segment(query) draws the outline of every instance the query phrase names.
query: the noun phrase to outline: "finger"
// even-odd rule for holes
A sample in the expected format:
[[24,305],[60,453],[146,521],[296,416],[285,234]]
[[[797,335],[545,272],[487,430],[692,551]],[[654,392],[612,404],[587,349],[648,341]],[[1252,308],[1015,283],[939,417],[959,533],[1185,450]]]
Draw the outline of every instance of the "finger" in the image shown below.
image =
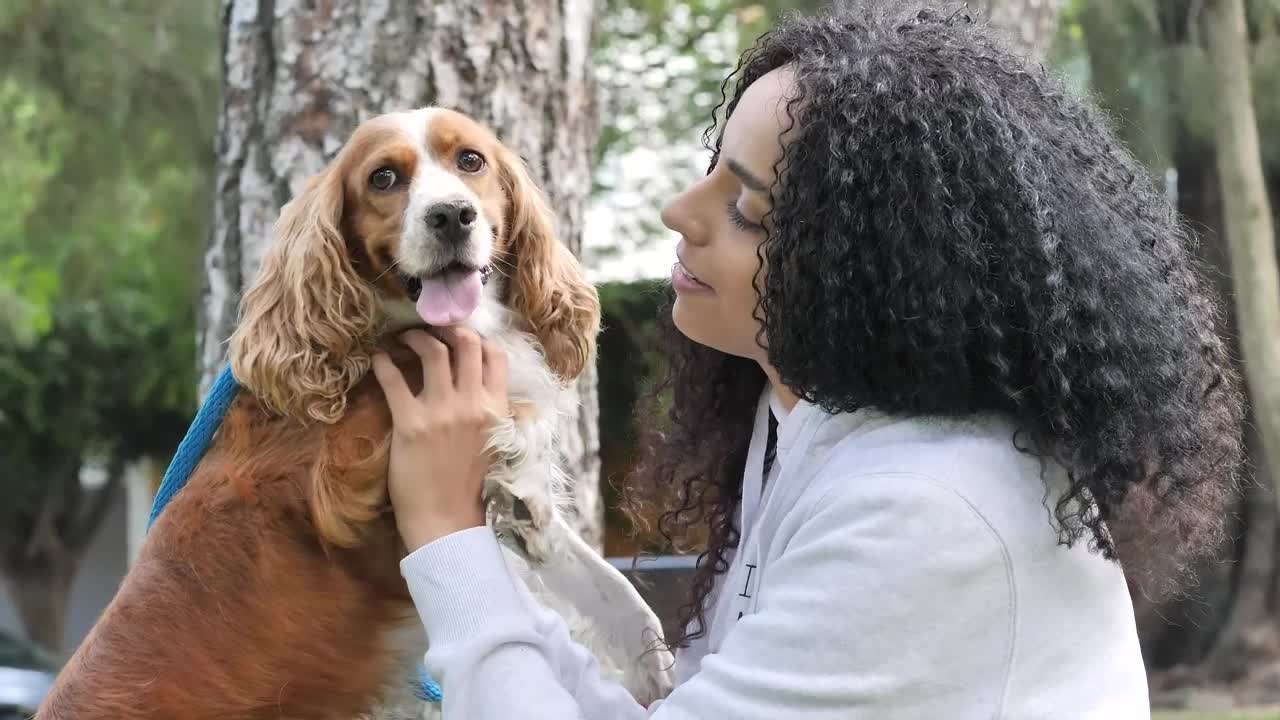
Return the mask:
[[481,389],[483,357],[480,336],[468,328],[451,327],[442,329],[441,339],[450,346],[455,374],[454,378],[457,390],[477,391]]
[[502,397],[507,396],[508,370],[508,360],[505,350],[489,340],[482,343],[483,381],[484,386],[493,396]]
[[453,391],[453,378],[450,366],[448,347],[430,334],[420,330],[410,330],[400,336],[401,341],[415,351],[422,360],[423,374],[423,397],[438,397],[441,393]]
[[414,403],[415,399],[400,371],[394,364],[386,353],[378,352],[372,355],[372,369],[378,382],[382,388],[392,414],[393,423],[403,417],[408,408]]

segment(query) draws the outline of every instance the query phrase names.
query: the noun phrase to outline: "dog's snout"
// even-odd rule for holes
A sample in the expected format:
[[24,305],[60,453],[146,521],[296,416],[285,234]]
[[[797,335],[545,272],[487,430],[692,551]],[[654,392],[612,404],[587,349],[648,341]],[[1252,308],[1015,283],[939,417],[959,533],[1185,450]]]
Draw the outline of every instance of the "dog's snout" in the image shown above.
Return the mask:
[[444,239],[450,242],[460,242],[466,239],[477,216],[476,210],[471,203],[463,201],[437,203],[428,208],[425,217],[426,226],[432,231],[437,233]]

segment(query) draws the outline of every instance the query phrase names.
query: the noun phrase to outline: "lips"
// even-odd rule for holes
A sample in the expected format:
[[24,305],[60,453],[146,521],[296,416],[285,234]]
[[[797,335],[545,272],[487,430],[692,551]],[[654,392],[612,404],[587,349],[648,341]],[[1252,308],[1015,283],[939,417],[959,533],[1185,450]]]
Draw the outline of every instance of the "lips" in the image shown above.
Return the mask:
[[685,266],[683,262],[678,261],[674,266],[672,271],[673,281],[678,290],[683,288],[689,290],[712,290],[711,286],[704,282],[694,274]]
[[685,277],[699,284],[706,285],[681,262],[679,269],[684,273]]

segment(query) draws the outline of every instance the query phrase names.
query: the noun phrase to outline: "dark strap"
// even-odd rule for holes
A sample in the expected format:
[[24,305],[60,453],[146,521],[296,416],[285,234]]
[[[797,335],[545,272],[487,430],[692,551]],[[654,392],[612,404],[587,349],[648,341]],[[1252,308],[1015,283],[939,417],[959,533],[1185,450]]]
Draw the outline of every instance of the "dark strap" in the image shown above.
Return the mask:
[[776,457],[777,434],[778,422],[772,410],[770,410],[768,421],[768,430],[767,441],[763,463],[763,468],[762,489],[767,484],[769,475],[774,461]]

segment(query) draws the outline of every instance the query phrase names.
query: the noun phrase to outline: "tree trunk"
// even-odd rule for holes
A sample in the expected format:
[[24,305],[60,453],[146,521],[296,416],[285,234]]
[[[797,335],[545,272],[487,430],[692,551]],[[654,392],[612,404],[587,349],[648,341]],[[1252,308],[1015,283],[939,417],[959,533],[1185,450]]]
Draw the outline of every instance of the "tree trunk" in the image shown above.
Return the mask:
[[[1148,69],[1139,87],[1132,81],[1133,69],[1132,27],[1125,23],[1126,3],[1093,1],[1085,3],[1079,16],[1087,54],[1091,88],[1104,106],[1116,120],[1117,132],[1125,143],[1146,166],[1157,183],[1162,181],[1172,159],[1176,114],[1168,111],[1170,74],[1175,72],[1175,66],[1169,63],[1157,66],[1164,72],[1160,75]],[[1158,92],[1164,102],[1154,103],[1159,110],[1153,111],[1147,98]],[[1156,35],[1149,39],[1148,44],[1163,45],[1164,37]]]
[[1215,71],[1218,90],[1216,133],[1217,159],[1224,211],[1224,224],[1235,287],[1236,311],[1249,396],[1260,434],[1263,458],[1272,481],[1280,481],[1280,333],[1280,274],[1277,270],[1272,213],[1262,168],[1254,106],[1243,0],[1212,0],[1205,17],[1210,65]]
[[71,584],[78,565],[78,554],[65,547],[51,547],[41,554],[40,561],[9,575],[13,603],[28,639],[56,656],[64,650],[65,631]]
[[55,655],[62,652],[70,588],[80,561],[115,501],[122,485],[125,463],[119,457],[111,456],[105,466],[106,479],[96,491],[88,492],[81,481],[82,463],[78,457],[66,458],[56,466],[43,470],[48,484],[46,492],[32,512],[14,514],[0,530],[3,537],[3,551],[0,555],[0,567],[11,598],[27,637]]
[[[1253,453],[1260,480],[1273,487],[1280,482],[1280,344],[1274,329],[1280,326],[1280,281],[1277,270],[1272,211],[1262,166],[1253,98],[1244,5],[1241,0],[1212,0],[1204,17],[1209,64],[1216,73],[1216,156],[1226,249],[1235,296],[1235,321],[1250,401],[1251,427],[1255,429]],[[1276,567],[1277,493],[1261,485],[1248,488],[1246,507],[1247,531],[1243,538],[1233,600],[1227,621],[1205,665],[1210,679],[1235,680],[1277,656],[1278,644],[1272,603],[1278,578]]]
[[1016,51],[1022,54],[1038,58],[1043,56],[1052,43],[1057,26],[1058,17],[1063,0],[971,0],[968,6],[979,11],[983,17],[987,18],[992,26],[1004,33]]
[[[240,293],[255,276],[270,226],[282,205],[302,187],[302,182],[325,165],[360,121],[381,112],[430,105],[450,106],[478,118],[527,160],[556,210],[560,239],[576,252],[580,249],[585,203],[591,186],[590,159],[596,130],[594,92],[590,63],[593,10],[591,0],[528,0],[513,4],[498,0],[392,0],[371,4],[353,0],[223,0],[224,102],[219,127],[213,228],[207,253],[200,354],[204,389],[224,362],[224,343],[234,326]],[[600,548],[603,510],[598,491],[598,443],[594,370],[580,379],[578,413],[565,419],[562,431],[566,467],[574,480],[582,534]]]
[[[1269,602],[1276,577],[1277,514],[1268,490],[1263,484],[1252,484],[1246,490],[1244,533],[1239,540],[1239,560],[1235,565],[1234,594],[1225,614],[1225,620],[1204,663],[1206,678],[1216,681],[1235,681],[1247,675],[1252,664],[1264,659],[1274,661],[1278,637]],[[1257,432],[1249,432],[1250,448],[1257,454]]]

